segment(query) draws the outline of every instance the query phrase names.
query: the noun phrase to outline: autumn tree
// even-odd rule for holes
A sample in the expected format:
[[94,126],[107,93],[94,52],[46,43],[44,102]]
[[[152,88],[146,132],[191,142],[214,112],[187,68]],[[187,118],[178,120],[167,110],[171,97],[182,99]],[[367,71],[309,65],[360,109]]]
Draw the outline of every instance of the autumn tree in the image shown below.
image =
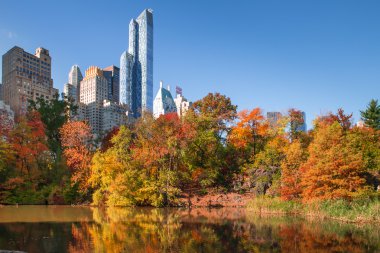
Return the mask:
[[289,132],[290,138],[292,141],[301,137],[302,133],[302,129],[301,129],[305,122],[304,119],[302,111],[293,108],[288,110],[289,124]]
[[19,173],[29,178],[37,178],[43,169],[46,169],[50,154],[48,151],[47,142],[47,138],[45,134],[45,127],[38,112],[30,112],[24,117],[20,117],[14,129],[10,135],[10,141],[15,152],[16,158],[16,168]]
[[237,106],[232,104],[231,99],[219,93],[210,93],[200,100],[193,103],[191,110],[195,112],[195,114],[201,116],[205,120],[208,125],[218,133],[221,138],[225,138],[227,133],[230,129],[231,124],[237,116]]
[[373,186],[373,189],[377,189],[380,184],[380,131],[372,128],[362,128],[356,127],[351,130],[349,137],[352,143],[353,152],[361,153],[366,175],[366,178],[369,184]]
[[89,182],[95,190],[93,197],[93,203],[97,205],[105,204],[111,206],[131,206],[139,204],[138,199],[138,190],[142,187],[141,177],[144,173],[134,162],[131,155],[132,145],[132,131],[125,126],[121,126],[119,130],[114,133],[110,140],[109,148],[102,150],[98,150],[94,155],[91,165],[91,170]]
[[166,205],[173,202],[175,198],[181,191],[181,183],[185,183],[187,175],[187,166],[185,166],[183,158],[184,151],[188,146],[194,135],[194,129],[185,121],[181,121],[175,113],[160,116],[160,117],[152,122],[150,119],[143,119],[139,121],[136,127],[136,139],[135,146],[133,150],[133,156],[134,160],[140,163],[145,172],[143,181],[144,185],[139,191],[140,195],[140,202],[147,202],[155,206]]
[[68,120],[69,115],[76,112],[77,108],[72,99],[72,98],[59,99],[59,96],[57,92],[50,101],[39,96],[35,101],[30,99],[28,110],[31,111],[38,111],[41,116],[41,119],[45,126],[45,131],[48,138],[48,146],[54,156],[54,159],[57,164],[55,166],[59,166],[61,155],[62,150],[60,136],[60,129]]
[[238,113],[238,120],[237,125],[233,127],[229,138],[231,142],[234,146],[238,148],[242,148],[248,151],[248,157],[254,161],[255,157],[259,150],[263,148],[264,144],[264,138],[267,133],[268,125],[264,117],[260,108],[254,108],[252,111],[244,110]]
[[316,124],[318,124],[318,121],[321,121],[325,123],[326,124],[333,124],[334,122],[338,122],[341,126],[343,130],[344,131],[345,131],[349,130],[352,126],[352,118],[353,114],[345,114],[344,110],[341,108],[339,108],[336,114],[332,113],[330,113],[326,116],[322,117],[318,119],[317,120]]
[[290,144],[288,148],[286,148],[284,153],[285,157],[281,163],[281,187],[280,191],[281,193],[281,197],[286,200],[298,199],[302,192],[301,181],[302,177],[301,168],[302,163],[306,161],[307,155],[306,157],[306,152],[299,140],[295,140]]
[[80,121],[71,121],[64,124],[60,129],[60,137],[62,141],[62,145],[64,149],[63,153],[66,159],[67,164],[72,174],[71,177],[72,183],[76,183],[80,186],[80,190],[83,192],[87,191],[89,173],[90,171],[90,165],[93,153],[92,136],[90,127],[87,123]]
[[184,121],[191,125],[195,132],[195,136],[189,144],[185,152],[185,160],[187,165],[198,183],[198,187],[204,187],[217,186],[228,187],[234,174],[238,169],[235,157],[233,154],[233,150],[226,140],[231,129],[233,122],[237,115],[236,110],[237,106],[232,104],[230,98],[218,93],[213,94],[209,93],[207,96],[195,102],[192,107],[185,116]]
[[320,125],[314,134],[314,139],[309,147],[309,157],[305,164],[301,168],[303,173],[302,180],[303,191],[302,196],[305,201],[316,199],[351,199],[361,195],[368,190],[364,176],[365,169],[362,158],[362,153],[354,150],[352,141],[349,134],[345,134],[341,125],[337,121],[331,125],[325,124]]
[[367,107],[365,111],[361,111],[361,115],[362,119],[367,126],[373,128],[377,130],[380,130],[380,105],[378,104],[378,100],[372,99]]
[[9,118],[7,114],[3,113],[0,112],[0,183],[6,180],[8,173],[13,166],[14,158],[14,151],[10,142],[10,134],[14,126],[13,120]]

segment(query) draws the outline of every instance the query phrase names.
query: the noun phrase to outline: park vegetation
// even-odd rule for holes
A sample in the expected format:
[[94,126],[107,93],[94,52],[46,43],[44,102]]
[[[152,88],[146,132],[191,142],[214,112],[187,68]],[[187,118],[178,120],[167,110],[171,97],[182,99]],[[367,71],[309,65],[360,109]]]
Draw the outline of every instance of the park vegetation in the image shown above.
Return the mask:
[[276,122],[267,119],[260,108],[239,111],[229,98],[218,93],[210,94],[193,103],[187,114],[180,119],[175,112],[155,119],[148,112],[136,120],[104,134],[103,138],[94,138],[87,122],[71,120],[69,116],[75,114],[75,107],[71,101],[57,97],[49,101],[41,100],[31,103],[27,115],[17,117],[13,125],[4,118],[0,122],[0,204],[78,204],[83,203],[112,206],[182,206],[181,197],[191,194],[206,194],[210,191],[252,193],[257,199],[270,198],[297,207],[302,204],[328,201],[350,203],[357,201],[371,202],[379,200],[380,170],[380,105],[373,99],[365,110],[361,112],[364,126],[358,127],[352,124],[352,114],[346,114],[343,109],[317,118],[312,129],[307,132],[301,130],[303,119],[301,111],[292,108]]

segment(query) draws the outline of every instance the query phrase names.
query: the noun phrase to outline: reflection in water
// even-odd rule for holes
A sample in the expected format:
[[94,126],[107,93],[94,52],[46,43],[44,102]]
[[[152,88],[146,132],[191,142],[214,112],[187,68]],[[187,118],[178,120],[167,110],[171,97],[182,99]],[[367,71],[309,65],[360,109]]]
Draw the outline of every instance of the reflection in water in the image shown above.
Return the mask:
[[0,207],[0,249],[15,250],[21,250],[29,252],[203,252],[380,252],[380,228],[375,225],[366,225],[360,226],[327,221],[309,220],[293,217],[276,217],[272,216],[260,217],[243,209],[230,208],[181,210],[177,209],[125,208],[111,208],[103,209],[84,207],[66,207],[24,206],[22,207]]

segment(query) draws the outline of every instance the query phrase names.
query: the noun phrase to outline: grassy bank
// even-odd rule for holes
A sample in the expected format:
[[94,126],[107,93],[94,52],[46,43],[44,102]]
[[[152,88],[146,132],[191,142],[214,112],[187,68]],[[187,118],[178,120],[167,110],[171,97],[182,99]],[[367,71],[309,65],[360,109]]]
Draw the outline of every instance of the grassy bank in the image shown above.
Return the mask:
[[257,197],[248,203],[247,207],[258,213],[272,214],[298,214],[307,216],[311,216],[323,218],[328,218],[340,220],[346,222],[354,222],[358,223],[363,222],[373,222],[380,223],[380,200],[378,199],[373,200],[367,199],[363,199],[351,201],[340,200],[317,201],[310,203],[304,203],[293,201],[284,201],[278,198]]

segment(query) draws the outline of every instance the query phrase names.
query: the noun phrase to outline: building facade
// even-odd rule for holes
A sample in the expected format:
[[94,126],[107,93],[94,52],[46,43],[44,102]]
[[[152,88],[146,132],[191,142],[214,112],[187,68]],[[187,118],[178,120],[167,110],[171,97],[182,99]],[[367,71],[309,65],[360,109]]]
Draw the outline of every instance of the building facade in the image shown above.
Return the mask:
[[167,114],[168,113],[177,112],[177,108],[170,91],[170,87],[168,85],[168,89],[163,88],[163,84],[161,80],[159,89],[153,103],[153,115],[156,119],[157,118],[161,115]]
[[[135,117],[139,117],[143,111],[148,111],[152,112],[153,108],[153,11],[150,9],[145,9],[138,17],[137,19],[131,19],[129,26],[129,45],[128,52],[130,56],[124,56],[127,63],[132,58],[131,83],[130,95],[126,94],[127,99],[124,98],[119,100],[130,100],[131,110],[134,116]],[[128,80],[128,71],[122,71],[120,79],[123,80]],[[125,86],[128,87],[128,83],[124,82]],[[127,64],[123,64],[125,68]],[[123,92],[127,88],[123,88]],[[123,59],[124,52],[121,58]],[[122,63],[120,68],[123,68]]]
[[56,94],[58,94],[58,90],[53,87],[53,81],[51,77],[51,58],[47,49],[41,48],[37,48],[34,55],[23,50],[22,48],[15,46],[2,56],[2,72],[3,94],[3,99],[5,103],[9,105],[16,115],[26,113],[28,105],[28,100],[32,100],[36,101],[37,98],[50,99]]

